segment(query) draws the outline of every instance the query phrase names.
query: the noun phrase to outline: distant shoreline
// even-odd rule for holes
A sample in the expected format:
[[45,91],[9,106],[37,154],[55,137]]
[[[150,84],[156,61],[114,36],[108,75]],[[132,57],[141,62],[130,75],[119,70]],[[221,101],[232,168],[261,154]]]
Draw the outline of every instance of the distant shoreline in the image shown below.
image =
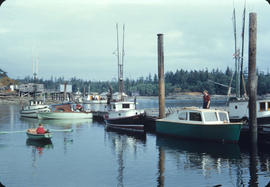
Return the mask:
[[[0,104],[18,104],[23,105],[28,104],[29,100],[33,99],[32,97],[28,97],[10,96],[0,96]],[[198,99],[202,99],[202,95],[187,95],[183,94],[183,95],[172,96],[168,96],[164,99],[175,99],[179,100],[183,99],[186,100],[193,99],[191,100]],[[136,96],[137,99],[158,99],[158,96]],[[228,97],[224,95],[211,95],[211,98],[214,99],[225,99]],[[59,103],[62,101],[57,101],[49,99],[47,99],[46,102],[46,104],[52,104]],[[130,99],[134,98],[133,96],[129,96],[131,97],[127,97]]]

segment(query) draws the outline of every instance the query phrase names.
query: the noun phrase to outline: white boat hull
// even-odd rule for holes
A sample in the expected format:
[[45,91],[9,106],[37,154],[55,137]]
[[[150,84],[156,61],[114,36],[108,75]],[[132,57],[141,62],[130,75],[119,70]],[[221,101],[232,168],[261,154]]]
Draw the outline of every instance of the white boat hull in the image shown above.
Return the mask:
[[88,112],[49,112],[45,113],[39,113],[38,115],[38,119],[91,119],[93,118],[93,114]]
[[[248,120],[249,118],[248,100],[235,100],[229,102],[227,110],[229,113],[229,117],[231,121],[237,121]],[[259,124],[266,124],[270,123],[270,100],[257,100],[256,105],[257,103],[257,120]]]
[[38,117],[38,113],[43,113],[50,112],[49,107],[48,109],[47,105],[43,105],[45,106],[39,106],[26,108],[21,110],[20,113],[21,117],[25,117],[36,118]]
[[115,124],[141,124],[143,122],[144,114],[144,110],[138,110],[132,109],[132,110],[114,111],[110,111],[106,116],[105,114],[105,119],[108,123]]

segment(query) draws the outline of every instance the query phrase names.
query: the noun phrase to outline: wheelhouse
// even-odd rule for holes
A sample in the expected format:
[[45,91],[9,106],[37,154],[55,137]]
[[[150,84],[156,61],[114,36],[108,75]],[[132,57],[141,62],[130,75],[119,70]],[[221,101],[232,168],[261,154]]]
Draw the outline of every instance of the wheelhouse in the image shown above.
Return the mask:
[[199,109],[197,110],[182,110],[178,111],[178,119],[182,121],[187,121],[191,123],[200,123],[215,124],[220,123],[220,124],[229,122],[229,117],[227,112],[226,111],[214,110],[207,110]]

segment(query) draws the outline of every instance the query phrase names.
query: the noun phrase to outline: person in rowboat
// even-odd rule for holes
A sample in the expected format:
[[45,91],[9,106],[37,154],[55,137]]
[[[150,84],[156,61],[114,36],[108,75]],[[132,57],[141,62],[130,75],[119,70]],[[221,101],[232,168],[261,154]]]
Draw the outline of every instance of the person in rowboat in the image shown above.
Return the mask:
[[44,134],[48,132],[48,130],[45,130],[42,124],[40,123],[38,128],[36,129],[36,133],[39,134]]
[[210,107],[210,95],[209,95],[207,90],[204,90],[203,93],[203,108],[205,109],[209,109]]

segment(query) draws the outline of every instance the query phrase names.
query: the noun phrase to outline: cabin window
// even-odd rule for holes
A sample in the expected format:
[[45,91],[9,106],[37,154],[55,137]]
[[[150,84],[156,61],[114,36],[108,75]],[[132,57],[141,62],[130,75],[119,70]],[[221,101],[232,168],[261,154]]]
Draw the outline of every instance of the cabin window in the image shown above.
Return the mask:
[[201,114],[197,112],[190,112],[190,121],[202,121],[201,116]]
[[122,104],[122,108],[130,108],[130,104]]
[[217,116],[216,112],[205,112],[204,115],[205,121],[217,121]]
[[266,103],[268,104],[268,108],[266,109],[270,110],[270,102]]
[[178,116],[179,120],[187,120],[187,112],[182,112],[181,113],[180,112]]
[[116,109],[116,105],[113,105],[113,109]]
[[219,112],[219,115],[220,121],[229,122],[228,117],[227,119],[227,114],[223,112]]
[[265,102],[261,102],[259,103],[260,111],[265,111],[266,109],[266,103]]

